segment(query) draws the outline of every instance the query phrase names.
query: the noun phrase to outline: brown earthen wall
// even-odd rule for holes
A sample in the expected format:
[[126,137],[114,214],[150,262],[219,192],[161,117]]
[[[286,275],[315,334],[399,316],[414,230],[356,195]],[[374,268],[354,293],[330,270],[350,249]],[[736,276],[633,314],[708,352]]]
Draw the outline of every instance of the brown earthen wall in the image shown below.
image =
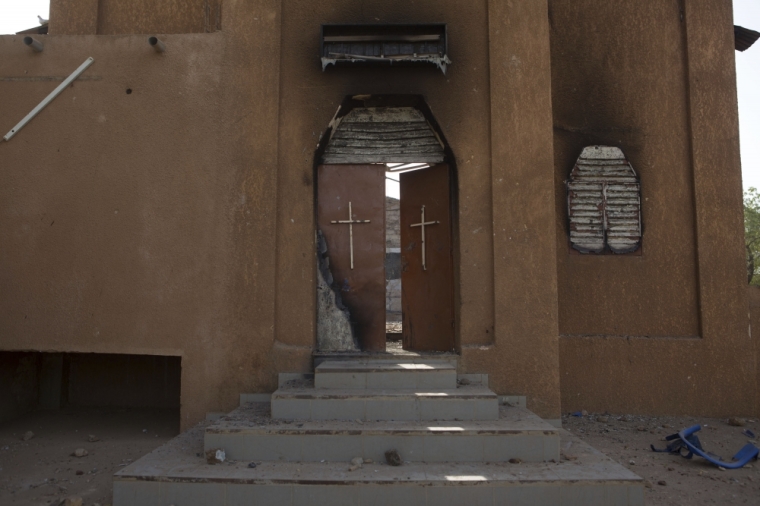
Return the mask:
[[[556,253],[554,234],[556,216],[551,205],[554,195],[553,183],[551,113],[551,73],[548,14],[546,2],[509,2],[491,1],[488,14],[491,105],[491,188],[492,202],[495,326],[495,339],[489,347],[462,340],[462,357],[468,371],[488,371],[490,386],[498,393],[527,395],[529,408],[546,418],[559,419],[559,400]],[[464,242],[469,229],[460,229]]]
[[52,0],[50,3],[49,33],[52,35],[93,35],[97,32],[98,22],[98,8],[99,0]]
[[277,370],[304,370],[309,362],[290,363],[288,353],[273,352],[273,227],[275,201],[263,196],[272,195],[276,170],[276,114],[278,75],[270,67],[279,46],[279,1],[245,6],[226,33],[166,36],[167,53],[157,55],[141,36],[46,36],[44,53],[31,53],[18,36],[0,36],[0,116],[5,133],[89,55],[96,61],[87,72],[10,141],[0,143],[1,189],[0,203],[0,270],[3,281],[0,327],[3,349],[163,355],[182,357],[182,426],[201,420],[207,412],[234,408],[240,392],[275,390]]
[[[560,334],[565,335],[606,335],[662,337],[698,337],[699,323],[692,164],[690,156],[685,23],[680,18],[678,2],[671,0],[649,0],[645,9],[633,2],[620,2],[552,0],[551,4],[552,80],[555,151],[555,195],[556,199]],[[582,148],[591,145],[613,145],[621,148],[642,180],[642,211],[644,231],[641,255],[580,255],[568,246],[567,195],[565,183]]]
[[755,416],[760,417],[760,288],[753,286],[748,286],[748,298],[751,324],[750,333],[754,347],[754,352],[756,376],[756,411]]
[[[646,9],[592,0],[547,2],[350,0],[225,0],[221,33],[166,35],[167,53],[155,54],[142,35],[57,36],[97,33],[98,2],[55,0],[44,53],[34,54],[15,36],[0,37],[0,133],[7,130],[89,55],[96,59],[89,71],[8,143],[0,143],[0,332],[2,349],[176,356],[182,358],[181,424],[186,428],[209,412],[233,409],[241,392],[272,392],[279,372],[310,370],[315,336],[313,150],[343,98],[357,94],[419,94],[425,98],[453,150],[458,173],[459,338],[463,372],[487,372],[497,393],[528,395],[529,406],[543,416],[557,419],[562,409],[721,414],[756,408],[755,361],[749,336],[741,224],[741,197],[730,1],[692,0],[686,6],[682,24],[677,1],[648,1]],[[567,252],[562,181],[583,144],[620,144],[642,176],[645,233],[642,257],[570,257]],[[331,68],[323,73],[317,56],[320,23],[432,22],[448,23],[452,64],[446,77],[434,68]],[[112,33],[141,31],[142,14],[113,18]],[[160,33],[174,30],[169,24],[149,28]],[[145,13],[143,2],[123,6]]]
[[98,14],[97,33],[105,35],[124,34],[168,34],[214,32],[220,25],[222,0],[98,0]]
[[213,32],[221,27],[222,7],[222,0],[52,0],[50,10],[49,33],[57,35],[80,35],[155,34],[173,34]]
[[[577,410],[705,415],[750,414],[758,410],[755,383],[756,368],[746,309],[746,276],[744,269],[741,174],[739,159],[731,1],[700,0],[681,3],[667,0],[647,2],[647,9],[618,2],[552,0],[551,4],[555,146],[557,226],[562,410]],[[644,232],[641,256],[585,256],[570,254],[567,244],[564,180],[583,145],[610,144],[620,145],[641,177]]]

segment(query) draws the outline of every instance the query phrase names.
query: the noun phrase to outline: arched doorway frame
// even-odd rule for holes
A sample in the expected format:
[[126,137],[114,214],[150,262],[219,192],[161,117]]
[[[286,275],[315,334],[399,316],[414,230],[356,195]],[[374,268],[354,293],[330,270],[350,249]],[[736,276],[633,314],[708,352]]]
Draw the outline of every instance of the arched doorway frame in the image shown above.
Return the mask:
[[[326,129],[321,136],[314,154],[312,171],[313,189],[313,228],[316,238],[318,209],[318,198],[319,186],[318,169],[324,160],[325,151],[332,137],[334,130],[339,124],[341,119],[356,108],[395,107],[401,108],[408,107],[420,111],[443,146],[444,154],[443,163],[448,165],[450,172],[451,227],[454,271],[454,329],[455,349],[457,353],[461,353],[460,316],[461,301],[460,292],[460,254],[458,169],[453,151],[433,113],[422,95],[392,94],[394,95],[350,95],[345,97]],[[317,336],[315,331],[313,347],[318,351]],[[312,292],[316,299],[316,280]],[[317,328],[316,320],[313,328]],[[316,256],[316,244],[314,250]],[[319,317],[315,312],[315,318]]]

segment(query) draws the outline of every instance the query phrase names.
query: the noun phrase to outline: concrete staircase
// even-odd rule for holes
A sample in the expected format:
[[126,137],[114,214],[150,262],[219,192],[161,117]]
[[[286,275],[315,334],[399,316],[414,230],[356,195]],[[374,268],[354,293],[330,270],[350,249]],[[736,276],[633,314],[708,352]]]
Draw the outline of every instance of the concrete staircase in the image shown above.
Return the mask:
[[[271,404],[250,401],[215,423],[189,431],[114,475],[114,506],[279,505],[392,505],[631,505],[643,505],[642,480],[589,447],[522,408],[499,405],[498,397],[486,385],[458,380],[455,361],[420,357],[400,360],[324,360],[317,364],[313,378],[281,378],[281,386],[271,397]],[[226,458],[222,464],[210,465],[204,459],[207,452],[213,454],[223,448]],[[395,450],[403,461],[398,467],[386,464],[386,451]],[[363,459],[360,467],[350,462],[355,458]]]

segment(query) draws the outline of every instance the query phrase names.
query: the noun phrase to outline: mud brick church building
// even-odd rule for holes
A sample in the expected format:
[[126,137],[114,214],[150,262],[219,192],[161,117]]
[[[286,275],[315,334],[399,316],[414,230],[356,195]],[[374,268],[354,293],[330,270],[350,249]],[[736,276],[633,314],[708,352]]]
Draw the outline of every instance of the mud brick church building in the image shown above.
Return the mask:
[[[39,403],[90,402],[117,397],[128,405],[179,406],[182,429],[237,406],[241,394],[272,394],[282,373],[312,374],[319,362],[393,355],[448,360],[460,376],[486,374],[491,392],[524,401],[533,413],[556,424],[562,413],[575,410],[716,416],[760,416],[758,294],[747,293],[731,0],[654,0],[627,2],[592,0],[180,0],[52,0],[48,34],[33,36],[43,50],[24,45],[24,35],[0,35],[0,134],[6,133],[89,57],[92,64],[42,111],[0,146],[0,381],[14,392],[0,407],[8,415]],[[386,265],[395,253],[401,288],[402,345],[390,352],[386,340]],[[386,180],[400,191],[400,248],[386,249]]]

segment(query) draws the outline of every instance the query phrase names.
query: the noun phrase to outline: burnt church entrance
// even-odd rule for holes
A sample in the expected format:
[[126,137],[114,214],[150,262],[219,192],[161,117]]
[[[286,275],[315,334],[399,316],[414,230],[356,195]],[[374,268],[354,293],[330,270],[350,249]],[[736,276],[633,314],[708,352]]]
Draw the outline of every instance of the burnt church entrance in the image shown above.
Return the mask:
[[400,198],[399,210],[401,309],[403,348],[410,351],[452,351],[455,347],[452,169],[446,162],[445,145],[423,112],[415,107],[355,107],[334,119],[316,171],[317,195],[316,217],[319,267],[317,339],[319,351],[386,351],[386,345],[386,261],[386,180],[398,180]]

